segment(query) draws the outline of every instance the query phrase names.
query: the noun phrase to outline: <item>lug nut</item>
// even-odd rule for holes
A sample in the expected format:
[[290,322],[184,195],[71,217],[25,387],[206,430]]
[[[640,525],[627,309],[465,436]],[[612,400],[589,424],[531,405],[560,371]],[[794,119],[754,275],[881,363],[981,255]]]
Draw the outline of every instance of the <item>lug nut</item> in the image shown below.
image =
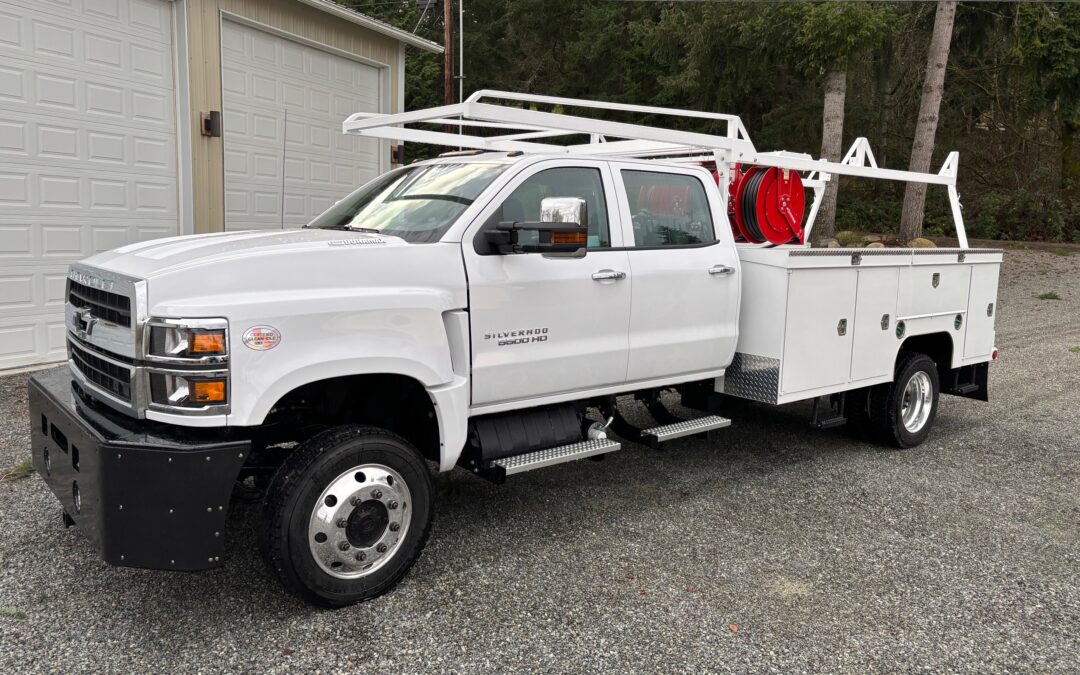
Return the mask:
[[360,505],[362,501],[360,497],[359,496],[355,496],[350,499],[350,504],[353,506],[358,506]]
[[381,491],[382,490],[377,490],[373,491],[372,496],[375,499],[381,499],[383,495]]
[[366,560],[366,554],[363,552],[357,552],[355,556],[355,560],[362,562]]
[[387,549],[387,545],[384,543],[380,543],[376,546],[376,550],[380,553],[384,553]]
[[339,544],[339,549],[343,551],[348,551],[351,547],[351,546],[348,541],[344,541]]
[[346,518],[342,518],[337,521],[337,525],[339,528],[343,528],[347,527],[348,522]]
[[397,532],[400,528],[400,524],[395,522],[394,523],[390,523],[389,528],[389,530],[393,532]]
[[398,502],[396,501],[390,501],[387,505],[389,509],[393,510],[398,508]]

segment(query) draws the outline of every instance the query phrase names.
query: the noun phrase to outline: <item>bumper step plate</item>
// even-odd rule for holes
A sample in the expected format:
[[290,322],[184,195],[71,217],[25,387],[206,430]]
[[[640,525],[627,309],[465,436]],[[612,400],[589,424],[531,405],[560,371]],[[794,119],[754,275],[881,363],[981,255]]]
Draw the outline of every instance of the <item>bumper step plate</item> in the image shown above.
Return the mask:
[[530,452],[494,460],[492,462],[493,467],[497,467],[507,476],[566,462],[616,451],[622,447],[620,443],[610,439],[586,441]]
[[641,434],[644,440],[659,443],[691,435],[708,432],[730,426],[732,420],[714,415],[707,415],[702,417],[694,419],[642,430]]

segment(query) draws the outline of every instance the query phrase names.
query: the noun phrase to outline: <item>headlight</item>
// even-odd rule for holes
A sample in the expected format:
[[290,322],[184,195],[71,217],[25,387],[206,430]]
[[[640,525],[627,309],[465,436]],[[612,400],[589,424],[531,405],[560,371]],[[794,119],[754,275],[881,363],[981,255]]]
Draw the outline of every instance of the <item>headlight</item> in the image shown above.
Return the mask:
[[228,323],[224,318],[184,319],[150,318],[144,332],[145,377],[149,379],[149,408],[167,412],[194,415],[220,414],[228,412],[229,396],[228,346],[229,342]]
[[226,374],[222,372],[212,373],[186,373],[171,371],[151,371],[149,375],[151,400],[153,404],[170,408],[197,409],[226,405],[228,401],[228,386]]
[[149,333],[146,353],[148,360],[172,362],[221,362],[228,352],[227,322],[223,319],[198,319],[186,320],[164,319],[152,319],[149,324]]

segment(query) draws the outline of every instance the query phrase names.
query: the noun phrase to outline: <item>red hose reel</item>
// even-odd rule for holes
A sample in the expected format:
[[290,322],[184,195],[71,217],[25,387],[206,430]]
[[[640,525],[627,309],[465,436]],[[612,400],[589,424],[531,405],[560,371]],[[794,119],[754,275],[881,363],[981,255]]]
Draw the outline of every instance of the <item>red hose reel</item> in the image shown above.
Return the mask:
[[805,210],[805,194],[801,177],[797,171],[772,167],[751,166],[743,172],[741,165],[735,164],[729,189],[728,213],[734,234],[751,243],[787,244],[793,241],[804,242],[802,223]]

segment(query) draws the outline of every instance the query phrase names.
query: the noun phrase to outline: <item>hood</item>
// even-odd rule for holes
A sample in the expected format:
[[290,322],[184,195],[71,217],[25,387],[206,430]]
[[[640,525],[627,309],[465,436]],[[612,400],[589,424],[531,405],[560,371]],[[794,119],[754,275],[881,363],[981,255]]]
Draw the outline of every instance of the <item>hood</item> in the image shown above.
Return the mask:
[[330,249],[372,249],[410,246],[404,240],[393,236],[370,233],[316,229],[312,228],[264,231],[248,231],[194,235],[157,239],[133,244],[96,255],[82,261],[87,265],[112,271],[139,279],[150,279],[204,266],[215,266],[232,261],[237,262],[255,257],[272,257],[285,254],[302,255],[307,252],[324,252]]
[[254,317],[270,315],[287,305],[292,313],[308,311],[313,303],[329,303],[335,307],[346,307],[359,296],[395,298],[373,301],[390,307],[427,298],[424,302],[444,309],[462,307],[467,303],[463,262],[459,243],[410,244],[393,236],[335,230],[295,229],[279,231],[257,231],[188,236],[138,243],[89,258],[82,265],[145,281],[149,315],[179,317]]

